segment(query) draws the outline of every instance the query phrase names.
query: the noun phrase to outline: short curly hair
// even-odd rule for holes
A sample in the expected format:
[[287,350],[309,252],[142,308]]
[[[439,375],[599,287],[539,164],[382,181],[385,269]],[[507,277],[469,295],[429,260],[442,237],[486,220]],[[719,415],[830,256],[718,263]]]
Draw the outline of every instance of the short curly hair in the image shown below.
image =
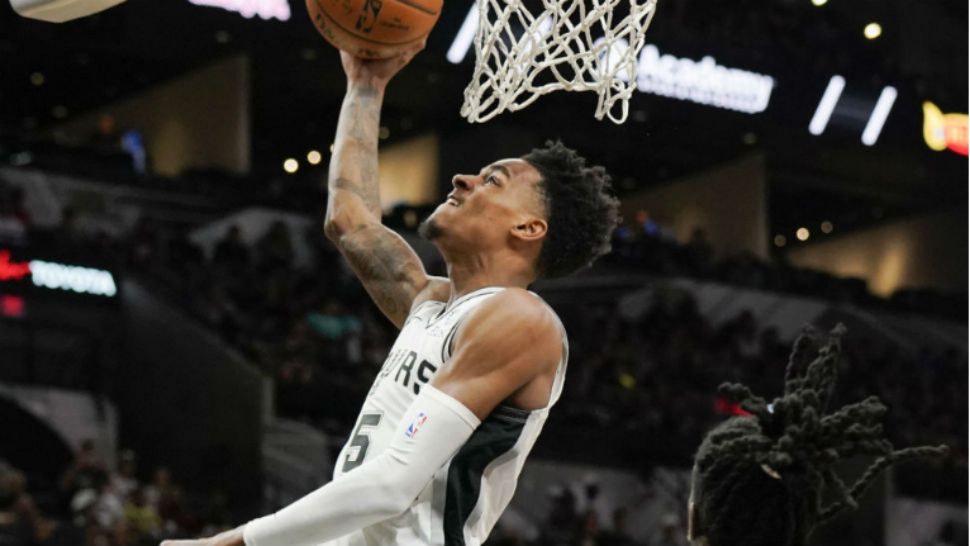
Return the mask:
[[568,275],[589,266],[599,257],[611,251],[611,235],[619,220],[619,201],[614,197],[610,177],[602,166],[587,166],[586,159],[558,141],[547,141],[544,147],[534,149],[521,158],[538,170],[541,176],[540,188],[546,205],[548,229],[537,263],[537,270],[540,278],[553,278]]

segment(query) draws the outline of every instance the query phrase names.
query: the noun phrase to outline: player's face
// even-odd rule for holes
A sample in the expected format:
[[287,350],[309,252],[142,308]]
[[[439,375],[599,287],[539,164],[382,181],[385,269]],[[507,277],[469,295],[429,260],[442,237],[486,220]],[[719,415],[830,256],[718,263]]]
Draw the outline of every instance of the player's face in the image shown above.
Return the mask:
[[423,231],[427,237],[440,243],[472,245],[476,248],[485,249],[507,245],[512,230],[526,220],[544,215],[544,206],[539,186],[541,179],[539,172],[527,162],[521,159],[505,159],[489,164],[477,174],[456,174],[452,180],[453,189],[443,203],[439,205],[425,223]]

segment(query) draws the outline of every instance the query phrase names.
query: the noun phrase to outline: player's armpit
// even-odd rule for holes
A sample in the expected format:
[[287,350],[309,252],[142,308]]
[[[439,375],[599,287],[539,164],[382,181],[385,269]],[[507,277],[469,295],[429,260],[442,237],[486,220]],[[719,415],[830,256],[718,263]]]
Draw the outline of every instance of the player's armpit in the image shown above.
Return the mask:
[[375,303],[388,318],[399,328],[403,325],[416,298],[436,287],[431,284],[441,284],[441,280],[428,275],[416,253],[400,235],[378,223],[368,223],[334,238],[336,244]]
[[525,290],[509,288],[494,296],[471,313],[456,333],[452,357],[431,383],[437,388],[460,402],[483,420],[501,403],[514,397],[521,409],[532,410],[548,405],[553,380],[562,356],[562,331],[555,314],[540,300]]

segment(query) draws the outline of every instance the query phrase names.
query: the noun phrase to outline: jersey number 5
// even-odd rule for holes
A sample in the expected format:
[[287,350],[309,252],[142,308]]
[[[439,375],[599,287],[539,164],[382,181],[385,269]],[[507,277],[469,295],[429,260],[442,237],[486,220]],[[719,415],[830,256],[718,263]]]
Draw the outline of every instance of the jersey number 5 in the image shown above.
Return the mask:
[[354,432],[342,470],[345,473],[361,465],[365,458],[369,445],[369,441],[370,431],[378,426],[382,419],[383,415],[379,413],[362,414]]

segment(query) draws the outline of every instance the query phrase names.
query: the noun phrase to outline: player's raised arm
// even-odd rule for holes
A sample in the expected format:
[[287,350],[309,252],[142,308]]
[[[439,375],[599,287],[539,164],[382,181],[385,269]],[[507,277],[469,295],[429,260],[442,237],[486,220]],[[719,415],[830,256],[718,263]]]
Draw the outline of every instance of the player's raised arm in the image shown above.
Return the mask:
[[348,87],[341,109],[329,174],[327,211],[325,232],[346,258],[372,298],[385,315],[398,327],[403,324],[415,299],[432,282],[415,252],[399,235],[382,225],[378,177],[378,143],[380,111],[387,82],[422,48],[424,44],[400,56],[385,60],[361,60],[341,51],[342,62],[348,81]]

